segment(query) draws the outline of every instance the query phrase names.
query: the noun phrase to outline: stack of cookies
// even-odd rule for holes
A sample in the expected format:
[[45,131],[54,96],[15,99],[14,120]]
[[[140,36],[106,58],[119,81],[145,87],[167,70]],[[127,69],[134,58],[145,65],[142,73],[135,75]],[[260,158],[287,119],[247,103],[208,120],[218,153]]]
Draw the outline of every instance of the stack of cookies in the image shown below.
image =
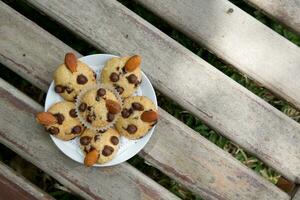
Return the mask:
[[39,123],[45,126],[46,130],[52,135],[62,140],[68,141],[80,136],[80,147],[85,155],[84,164],[90,167],[96,163],[105,163],[113,159],[117,152],[119,147],[119,141],[122,136],[133,140],[141,138],[156,124],[158,117],[156,106],[151,100],[144,96],[132,96],[142,82],[141,67],[141,57],[137,55],[130,57],[113,58],[107,61],[98,78],[96,74],[89,66],[77,59],[73,53],[66,53],[64,64],[59,66],[54,73],[55,92],[59,94],[65,101],[58,102],[51,106],[47,112],[37,113],[36,118]]

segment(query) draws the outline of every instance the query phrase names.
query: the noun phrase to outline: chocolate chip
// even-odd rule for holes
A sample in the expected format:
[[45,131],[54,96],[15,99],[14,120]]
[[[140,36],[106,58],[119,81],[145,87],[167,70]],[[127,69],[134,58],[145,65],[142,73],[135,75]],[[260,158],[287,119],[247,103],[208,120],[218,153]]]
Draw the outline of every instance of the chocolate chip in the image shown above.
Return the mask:
[[113,147],[106,145],[105,144],[103,151],[102,149],[102,154],[105,156],[110,156],[113,152],[114,151]]
[[105,95],[106,94],[106,90],[102,88],[101,88],[97,90],[97,96],[100,96],[101,97]]
[[124,88],[117,85],[116,84],[115,88],[117,92],[121,95],[124,91]]
[[141,84],[141,81],[137,81],[134,86],[135,87],[136,87]]
[[131,124],[129,124],[127,128],[128,129],[126,129],[129,134],[133,134],[137,131],[137,127],[135,125]]
[[63,93],[65,91],[65,87],[64,87],[61,85],[56,85],[54,89],[56,93]]
[[127,72],[124,66],[122,69],[123,74],[126,74]]
[[55,127],[51,127],[47,130],[51,133],[49,134],[56,135],[59,133],[59,128]]
[[95,135],[94,138],[95,143],[97,140],[100,140],[100,135]]
[[120,67],[115,68],[119,71]]
[[97,132],[101,133],[105,133],[107,131],[105,130],[98,130]]
[[92,138],[89,136],[84,136],[80,138],[80,144],[83,145],[88,145],[90,142]]
[[77,99],[77,95],[76,95],[73,97],[74,101]]
[[57,121],[57,122],[60,126],[63,122],[65,118],[64,117],[61,113],[57,113],[53,115],[56,117]]
[[110,76],[110,80],[113,82],[117,82],[119,79],[119,75],[117,73],[113,72]]
[[95,120],[95,116],[93,115],[87,115],[86,121],[90,123],[93,123],[91,122]]
[[79,107],[79,111],[84,112],[86,110],[87,106],[87,104],[85,103],[81,103]]
[[115,115],[111,113],[107,113],[107,120],[108,122],[112,122],[114,119]]
[[92,107],[93,106],[88,106],[87,109],[89,111],[91,111]]
[[87,83],[88,81],[87,77],[82,74],[81,74],[77,76],[77,83],[82,85]]
[[95,100],[98,101],[100,101],[101,97],[97,96],[96,96]]
[[134,110],[143,111],[144,110],[144,106],[141,104],[137,102],[133,102],[135,103],[132,103],[132,107]]
[[112,136],[110,140],[112,144],[116,145],[120,142],[119,141],[118,137],[114,136]]
[[134,84],[138,81],[138,79],[136,75],[132,74],[130,75],[127,77],[126,77],[129,83]]
[[69,115],[74,118],[78,117],[77,116],[76,111],[75,109],[72,109],[69,111]]
[[80,127],[82,126],[74,126],[72,129],[71,133],[76,134],[82,133],[81,132],[82,128]]
[[125,108],[121,113],[121,114],[123,118],[128,118],[129,117],[131,113],[130,113],[129,109],[127,109]]
[[69,95],[71,92],[73,92],[74,89],[68,88],[70,87],[65,87],[65,89]]

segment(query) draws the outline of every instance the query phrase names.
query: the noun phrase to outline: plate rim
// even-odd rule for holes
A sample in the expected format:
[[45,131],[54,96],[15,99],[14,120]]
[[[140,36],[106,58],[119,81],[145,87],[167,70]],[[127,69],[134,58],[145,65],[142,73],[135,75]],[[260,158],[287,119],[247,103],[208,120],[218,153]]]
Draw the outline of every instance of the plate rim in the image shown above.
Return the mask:
[[[157,125],[154,125],[150,130],[145,136],[150,135],[147,137],[149,137],[140,148],[131,155],[130,156],[126,156],[126,159],[122,160],[121,161],[116,163],[110,164],[110,162],[114,160],[116,157],[110,161],[106,163],[100,164],[98,163],[93,165],[93,167],[107,167],[117,165],[127,161],[128,160],[139,153],[146,145],[149,141],[152,136]],[[76,162],[84,165],[83,161],[79,161],[79,160],[72,157],[63,150],[57,142],[69,142],[75,140],[75,138],[71,140],[67,141],[64,141],[57,138],[49,134],[49,135],[53,142],[60,151],[66,156]],[[142,76],[149,84],[150,89],[149,87],[151,93],[153,93],[153,97],[154,101],[153,102],[158,110],[157,97],[155,91],[151,82],[144,72],[141,69]],[[110,54],[91,54],[89,55],[78,58],[80,61],[84,62],[83,60],[88,58],[91,57],[101,56],[105,56],[109,57],[108,59],[115,57],[121,57],[116,55]],[[54,81],[52,78],[52,80],[47,91],[44,107],[44,111],[46,112],[47,98],[48,100],[49,93],[52,85],[54,85]],[[85,63],[86,64],[94,71],[90,66],[89,64]],[[128,148],[126,151],[122,152],[122,154],[128,150]],[[52,103],[51,105],[47,107],[49,107],[53,105]],[[121,135],[120,137],[125,137]],[[80,149],[79,145],[78,148]]]

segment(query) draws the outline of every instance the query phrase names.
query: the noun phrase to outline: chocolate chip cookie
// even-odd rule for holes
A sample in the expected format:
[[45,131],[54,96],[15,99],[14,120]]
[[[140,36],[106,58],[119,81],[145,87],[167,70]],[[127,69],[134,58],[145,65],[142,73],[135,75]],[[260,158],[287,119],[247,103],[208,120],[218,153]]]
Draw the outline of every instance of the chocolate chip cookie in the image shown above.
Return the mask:
[[[119,133],[114,129],[109,129],[106,131],[102,133],[96,132],[90,129],[86,129],[82,135],[81,134],[80,142],[81,148],[85,154],[86,156],[85,161],[85,165],[90,166],[97,162],[98,163],[102,164],[107,162],[113,159],[115,156],[119,147],[119,143],[120,137]],[[94,152],[96,151],[97,153]]]
[[114,123],[118,116],[121,110],[121,105],[120,101],[114,93],[110,90],[105,88],[101,87],[95,87],[85,92],[79,98],[77,104],[77,109],[80,116],[81,121],[89,128],[94,128],[95,130],[99,130],[109,126],[109,125]]
[[78,60],[77,59],[74,54],[70,53],[68,53],[65,57],[65,63],[59,66],[54,73],[54,77],[55,87],[54,89],[56,93],[60,94],[65,100],[70,101],[74,101],[77,96],[81,90],[84,87],[92,85],[96,83],[96,74],[84,63]]
[[116,127],[120,134],[130,139],[138,139],[144,136],[148,131],[150,129],[156,124],[158,117],[157,111],[156,107],[152,101],[146,97],[142,96],[133,96],[125,99],[123,104],[123,108],[121,112],[121,117],[119,117],[116,123]]
[[141,69],[140,65],[141,61],[141,57],[137,55],[130,57],[113,58],[108,61],[107,62],[101,73],[101,82],[113,85],[118,92],[124,98],[131,96],[137,89],[141,82]]
[[62,101],[64,102],[59,102],[53,105],[49,108],[47,112],[38,113],[36,117],[38,122],[44,125],[47,131],[52,135],[62,140],[69,140],[73,139],[78,136],[81,135],[84,130],[84,128],[81,124],[77,116],[75,109],[75,104],[72,102]]

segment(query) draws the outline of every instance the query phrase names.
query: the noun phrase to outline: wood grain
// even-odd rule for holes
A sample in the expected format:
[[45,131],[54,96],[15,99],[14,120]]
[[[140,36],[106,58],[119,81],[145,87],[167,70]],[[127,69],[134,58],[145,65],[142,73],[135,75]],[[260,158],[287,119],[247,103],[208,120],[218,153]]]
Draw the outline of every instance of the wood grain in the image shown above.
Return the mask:
[[280,22],[286,26],[300,35],[300,1],[298,0],[263,0],[265,1],[257,0],[246,0],[249,4],[264,12],[266,14],[272,18]]
[[299,187],[296,193],[292,199],[293,200],[300,200],[300,190]]
[[34,114],[44,109],[41,106],[2,80],[0,78],[0,100],[1,104],[0,113],[1,118],[0,125],[0,141],[21,156],[52,176],[75,193],[86,199],[107,199],[111,200],[128,199],[178,199],[177,197],[137,170],[128,164],[124,163],[114,167],[100,168],[95,167],[89,168],[68,158],[54,145],[49,136],[42,126],[36,123]]
[[[216,146],[161,109],[159,109],[160,119],[153,137],[139,155],[143,157],[154,166],[184,185],[196,193],[200,194],[205,199],[235,199],[239,200],[244,199],[274,199],[289,198],[286,196],[278,193],[278,189],[249,169],[223,150]],[[274,191],[273,195],[266,191]]]
[[[104,199],[116,199],[124,197],[126,199],[142,199],[149,194],[157,196],[150,196],[154,199],[164,198],[173,199],[171,195],[159,186],[160,190],[151,188],[152,181],[143,180],[142,175],[135,171],[127,164],[122,164],[115,167],[105,168],[94,168],[90,169],[62,155],[52,142],[48,135],[40,125],[36,123],[33,114],[43,109],[30,99],[5,82],[0,79],[0,102],[2,106],[0,111],[0,115],[4,116],[0,122],[0,141],[29,161],[33,163],[51,175],[78,194],[84,197],[95,198],[99,196]],[[289,196],[261,177],[240,163],[231,156],[208,141],[160,109],[160,120],[156,132],[150,142],[140,154],[150,163],[206,199],[225,199],[230,200],[235,199],[239,200],[258,199],[271,200],[276,199],[280,200],[285,199],[289,199]],[[17,121],[17,124],[9,123],[11,120]],[[235,188],[238,184],[240,189]],[[136,194],[137,190],[141,193]]]
[[7,166],[4,163],[0,162],[0,188],[1,192],[0,196],[0,200],[4,199],[17,200],[54,200],[54,198],[53,198],[43,191],[31,183],[23,177]]
[[[156,167],[196,193],[208,199],[214,199],[218,198],[225,199],[247,199],[252,198],[275,199],[285,199],[289,197],[273,185],[257,175],[226,153],[178,121],[162,110],[160,110],[161,119],[152,138],[144,150],[139,154],[147,160],[147,162]],[[42,42],[37,42],[39,38],[29,41],[33,48],[42,48],[38,46],[56,45],[57,40],[50,37]],[[36,32],[31,23],[20,23],[18,29],[26,31]],[[14,12],[10,15],[17,20],[23,21],[20,15]],[[240,184],[240,189],[236,191],[236,184]],[[49,66],[47,60],[42,66]],[[18,55],[13,58],[18,61]],[[48,34],[43,32],[44,38]],[[26,98],[23,102],[28,104]],[[32,124],[33,128],[38,125]],[[18,38],[21,42],[22,37]],[[37,75],[40,71],[36,71]],[[28,106],[20,106],[23,108]],[[38,53],[36,56],[38,60]],[[60,51],[63,51],[63,47]],[[221,171],[224,173],[219,173]]]
[[150,79],[153,85],[163,93],[176,101],[182,106],[200,118],[210,126],[261,159],[291,180],[300,182],[300,149],[298,145],[300,141],[300,125],[283,114],[252,93],[247,90],[189,51],[119,3],[113,0],[104,0],[100,1],[92,0],[85,1],[75,0],[70,4],[60,0],[47,1],[43,0],[26,0],[61,23],[90,43],[106,52],[125,55],[132,54],[139,54],[143,57],[142,66],[144,71]]
[[[168,0],[164,1],[154,0],[136,0],[167,21],[181,31],[199,43],[203,45],[222,59],[240,71],[274,92],[299,108],[300,108],[300,80],[298,75],[300,74],[300,48],[289,41],[255,19],[227,0],[188,0],[184,1],[178,0]],[[289,4],[296,4],[295,0],[283,0],[285,1],[276,0],[279,2],[292,2]],[[261,0],[253,0],[267,5],[270,0],[259,1]],[[294,17],[300,16],[299,11]]]

